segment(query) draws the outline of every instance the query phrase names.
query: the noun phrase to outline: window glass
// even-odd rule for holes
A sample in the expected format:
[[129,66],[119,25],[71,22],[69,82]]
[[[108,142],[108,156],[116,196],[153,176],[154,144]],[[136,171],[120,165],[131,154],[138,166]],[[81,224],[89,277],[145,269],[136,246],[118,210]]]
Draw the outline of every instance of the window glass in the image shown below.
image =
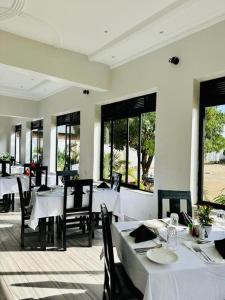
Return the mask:
[[112,169],[113,171],[118,172],[122,174],[122,182],[126,182],[126,155],[127,135],[127,119],[121,119],[113,122],[113,158]]
[[110,179],[110,175],[111,157],[111,123],[110,121],[108,122],[104,122],[104,147],[103,152],[104,150],[103,159],[103,178],[106,179]]
[[102,131],[101,179],[105,180],[110,179],[111,172],[115,171],[122,174],[122,184],[129,187],[136,188],[152,192],[154,191],[154,167],[155,145],[155,120],[156,116],[155,109],[155,104],[156,94],[141,97],[137,99],[133,99],[103,106],[102,109],[102,118],[103,122]]
[[218,106],[206,107],[205,110],[204,135],[203,138],[203,159],[204,163],[203,168],[203,200],[204,200],[221,204],[225,204],[225,105],[220,105]]
[[141,180],[140,185],[141,189],[142,189],[153,192],[154,188],[154,166],[155,144],[155,121],[156,113],[154,112],[149,112],[141,115],[141,157],[140,162],[141,176],[140,174]]
[[139,123],[140,119],[139,117],[135,117],[133,118],[129,118],[129,126],[128,130],[129,138],[129,145],[128,152],[129,150],[128,159],[128,182],[129,184],[137,186],[138,184],[138,166],[139,146],[139,139],[140,135],[139,130]]

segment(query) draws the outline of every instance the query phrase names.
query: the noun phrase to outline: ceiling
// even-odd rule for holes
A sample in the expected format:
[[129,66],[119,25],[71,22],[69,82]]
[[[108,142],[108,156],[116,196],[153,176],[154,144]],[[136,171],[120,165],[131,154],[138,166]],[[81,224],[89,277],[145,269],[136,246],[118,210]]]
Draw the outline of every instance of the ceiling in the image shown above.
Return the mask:
[[73,83],[60,79],[52,77],[46,75],[9,66],[0,64],[0,95],[3,95],[18,98],[34,100],[40,100],[48,97],[49,96],[64,90],[74,85]]
[[103,63],[108,65],[113,68],[144,54],[152,51],[225,19],[225,0],[134,0],[96,0],[94,1],[86,0],[0,0],[0,29],[25,37],[36,40],[58,47],[82,53],[88,55],[89,60]]
[[[114,68],[145,54],[157,49],[225,19],[225,0],[122,0],[65,0],[0,0],[0,29],[12,33],[48,44],[58,48],[66,49],[87,55],[89,60],[99,62]],[[75,83],[35,72],[0,64],[0,95],[33,100],[41,100],[75,85]]]

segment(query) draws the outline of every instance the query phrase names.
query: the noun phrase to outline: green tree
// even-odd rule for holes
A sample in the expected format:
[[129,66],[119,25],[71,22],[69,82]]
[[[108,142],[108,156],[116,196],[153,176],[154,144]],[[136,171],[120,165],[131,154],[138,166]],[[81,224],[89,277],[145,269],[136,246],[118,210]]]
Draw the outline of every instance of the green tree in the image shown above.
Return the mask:
[[[155,126],[156,112],[150,112],[142,114],[141,121],[141,156],[142,178],[147,177],[155,152]],[[116,126],[114,126],[113,145],[114,149],[120,151],[125,149],[126,145],[126,119],[116,120]],[[129,146],[137,151],[139,146],[139,117],[129,118]]]
[[205,139],[204,148],[205,154],[209,153],[214,152],[218,153],[219,152],[225,148],[225,139],[223,135],[224,129],[225,118],[225,114],[216,107],[210,107],[206,109],[206,113],[205,132]]

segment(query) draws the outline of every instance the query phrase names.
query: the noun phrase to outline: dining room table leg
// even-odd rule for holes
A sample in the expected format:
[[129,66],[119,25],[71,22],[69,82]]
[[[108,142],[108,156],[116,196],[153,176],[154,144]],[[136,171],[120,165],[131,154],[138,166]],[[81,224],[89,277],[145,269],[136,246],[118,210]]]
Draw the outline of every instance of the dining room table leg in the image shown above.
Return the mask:
[[46,218],[42,218],[39,220],[40,232],[40,238],[41,250],[45,251],[46,249]]

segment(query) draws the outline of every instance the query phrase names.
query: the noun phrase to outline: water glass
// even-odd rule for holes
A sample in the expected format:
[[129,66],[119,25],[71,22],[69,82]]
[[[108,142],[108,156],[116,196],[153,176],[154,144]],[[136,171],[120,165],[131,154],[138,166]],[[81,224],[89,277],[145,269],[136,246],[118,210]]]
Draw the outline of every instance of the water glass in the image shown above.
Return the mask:
[[178,226],[179,221],[179,217],[177,213],[171,213],[170,218],[170,224],[174,226]]
[[172,250],[176,250],[177,246],[177,230],[175,226],[171,226],[171,225],[167,227],[167,247]]

